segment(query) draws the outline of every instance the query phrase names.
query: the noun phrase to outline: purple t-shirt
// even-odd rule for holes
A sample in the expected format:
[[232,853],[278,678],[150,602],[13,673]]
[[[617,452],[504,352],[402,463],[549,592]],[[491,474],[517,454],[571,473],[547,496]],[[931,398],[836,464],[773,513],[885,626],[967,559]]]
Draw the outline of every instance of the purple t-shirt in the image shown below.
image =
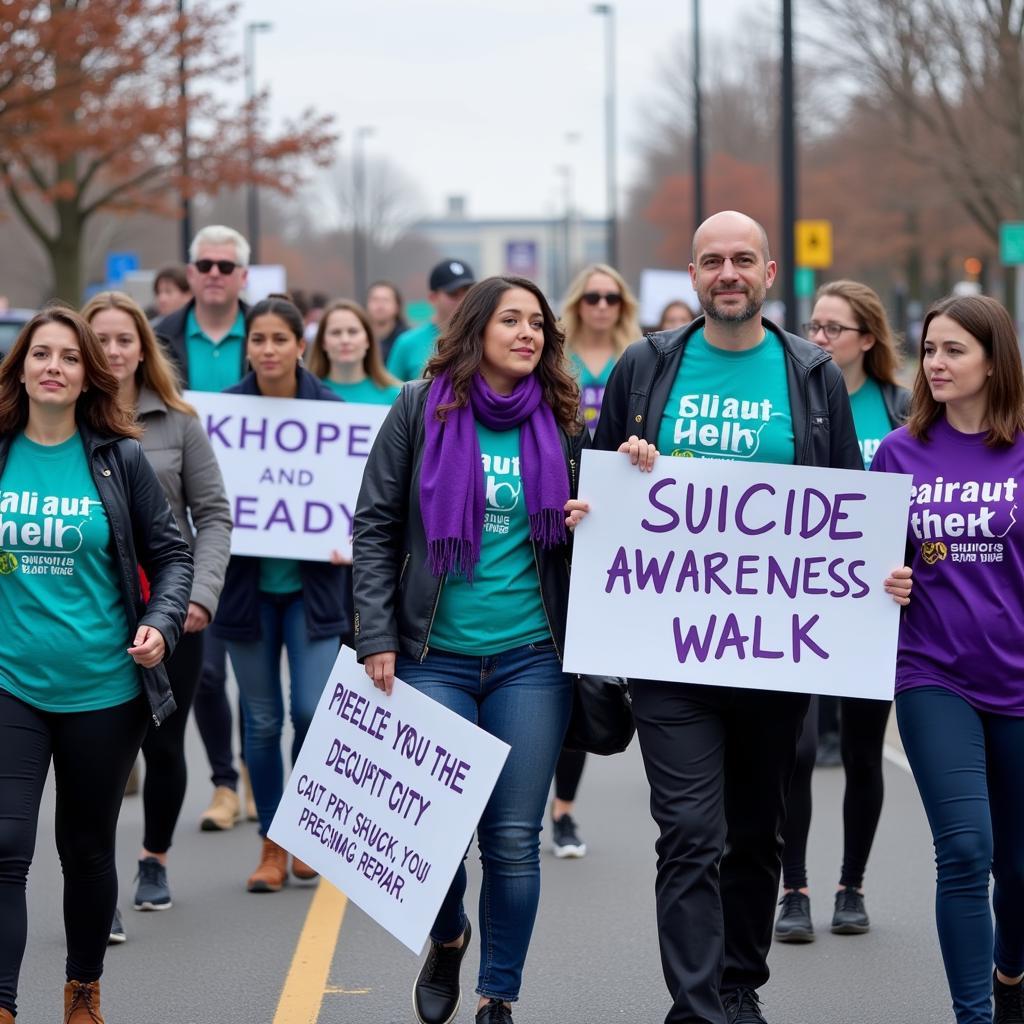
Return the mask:
[[952,428],[943,417],[932,426],[928,443],[912,438],[904,426],[884,437],[871,465],[871,471],[909,473],[914,477],[907,537],[913,551],[914,584],[911,601],[901,618],[895,692],[934,684],[955,692],[979,710],[1024,717],[1024,524],[1017,521],[1024,518],[1024,434],[1009,448],[987,448],[984,434],[963,434]]

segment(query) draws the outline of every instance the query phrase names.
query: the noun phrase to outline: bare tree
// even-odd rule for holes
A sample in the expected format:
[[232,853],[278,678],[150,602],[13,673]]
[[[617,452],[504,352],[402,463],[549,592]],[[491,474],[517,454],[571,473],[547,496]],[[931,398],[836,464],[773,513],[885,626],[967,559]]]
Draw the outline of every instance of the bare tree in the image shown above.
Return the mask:
[[894,139],[937,173],[955,199],[991,240],[997,239],[1000,221],[1024,217],[1024,2],[1020,0],[821,0],[821,8],[829,16],[831,38],[840,37],[861,58],[848,66],[878,105],[889,108],[897,124]]

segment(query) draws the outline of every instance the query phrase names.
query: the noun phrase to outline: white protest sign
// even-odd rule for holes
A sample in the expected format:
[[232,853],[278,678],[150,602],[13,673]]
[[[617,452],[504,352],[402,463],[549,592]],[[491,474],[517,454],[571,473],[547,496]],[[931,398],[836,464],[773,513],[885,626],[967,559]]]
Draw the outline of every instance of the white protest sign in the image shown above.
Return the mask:
[[313,561],[329,561],[332,548],[351,557],[351,537],[355,506],[367,455],[389,409],[385,406],[189,391],[184,398],[198,410],[222,472],[233,518],[231,553],[237,555],[292,558]]
[[268,833],[273,840],[318,871],[416,954],[420,951],[508,755],[509,746],[397,679],[391,697],[374,688],[351,650],[342,647]]
[[883,579],[904,561],[911,476],[661,456],[652,474],[642,474],[619,453],[584,451],[578,493],[592,508],[575,533],[565,661],[567,671],[759,689],[892,699],[900,607],[884,592]]

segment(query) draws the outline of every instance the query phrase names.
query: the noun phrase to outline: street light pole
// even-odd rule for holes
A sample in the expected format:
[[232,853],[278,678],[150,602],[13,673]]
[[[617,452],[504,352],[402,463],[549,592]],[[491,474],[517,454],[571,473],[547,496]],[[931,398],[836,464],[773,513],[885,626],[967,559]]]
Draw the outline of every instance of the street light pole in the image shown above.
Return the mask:
[[355,299],[359,302],[365,301],[365,294],[368,282],[365,195],[365,154],[363,141],[374,133],[373,126],[360,126],[355,129],[353,145],[353,266]]
[[785,329],[791,333],[798,331],[798,316],[795,281],[796,275],[795,230],[797,215],[797,181],[794,66],[793,39],[792,0],[782,0],[782,21],[783,43],[782,56],[781,173],[782,193],[781,200],[782,260],[783,298],[785,305]]
[[694,126],[693,149],[694,203],[694,232],[704,219],[704,152],[701,77],[701,43],[700,20],[700,0],[693,0],[692,8],[693,36],[693,108]]
[[[253,107],[256,95],[255,76],[255,33],[270,31],[273,26],[268,22],[248,22],[245,26],[245,64],[246,78],[247,128],[250,173],[255,171],[255,113]],[[250,262],[257,265],[260,261],[260,235],[258,189],[256,182],[250,182],[247,189],[247,233],[251,251]]]
[[606,172],[607,258],[609,265],[616,266],[618,261],[618,223],[616,157],[616,67],[615,10],[613,5],[608,3],[594,3],[591,8],[592,12],[605,17],[605,58],[606,62],[605,79],[605,116]]
[[181,139],[181,163],[182,185],[180,201],[181,209],[181,249],[183,262],[190,262],[189,250],[192,237],[191,204],[188,192],[188,181],[190,172],[189,157],[189,128],[188,121],[186,64],[185,49],[185,0],[178,0],[179,32],[179,44],[181,48],[179,58],[179,98],[181,117],[180,125]]

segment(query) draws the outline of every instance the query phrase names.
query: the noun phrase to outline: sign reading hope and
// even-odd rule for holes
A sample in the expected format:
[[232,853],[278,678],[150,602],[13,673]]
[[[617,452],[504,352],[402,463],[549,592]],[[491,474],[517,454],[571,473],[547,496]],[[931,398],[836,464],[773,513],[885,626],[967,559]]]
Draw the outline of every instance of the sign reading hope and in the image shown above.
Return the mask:
[[317,870],[412,951],[419,953],[507,757],[509,746],[397,679],[391,697],[374,688],[351,650],[342,647],[270,828],[269,837]]
[[366,459],[388,408],[339,402],[265,398],[260,396],[187,391],[184,397],[198,410],[222,472],[233,515],[232,554],[328,561],[333,548],[350,557],[355,505]]
[[910,476],[660,456],[652,474],[641,474],[619,453],[585,451],[581,462],[580,496],[591,504],[591,513],[576,530],[565,659],[568,671],[752,688],[892,699],[900,607],[884,592],[884,577],[903,563],[911,482]]

